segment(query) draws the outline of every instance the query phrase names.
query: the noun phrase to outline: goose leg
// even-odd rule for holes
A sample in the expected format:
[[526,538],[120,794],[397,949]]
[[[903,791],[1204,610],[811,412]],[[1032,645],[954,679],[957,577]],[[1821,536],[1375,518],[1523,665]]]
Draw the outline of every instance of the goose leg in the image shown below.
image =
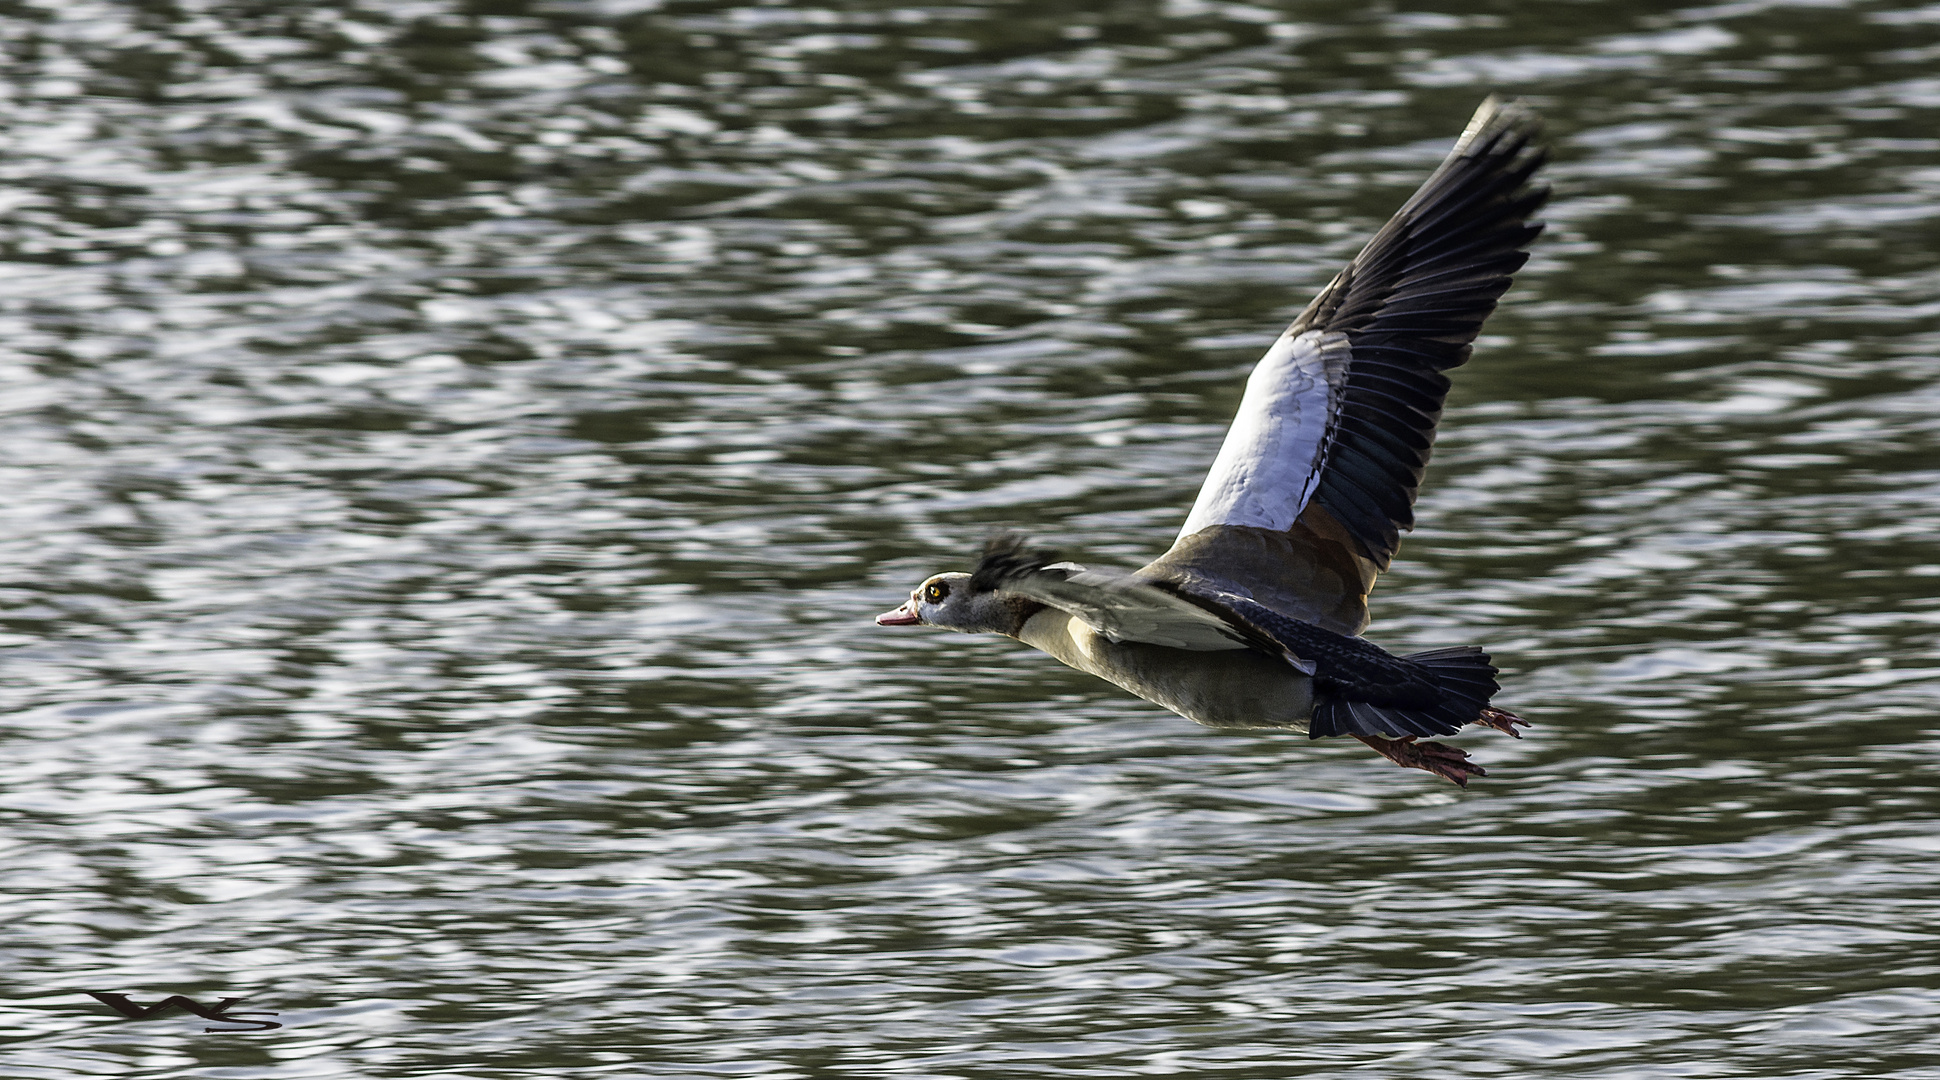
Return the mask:
[[1514,729],[1518,725],[1525,727],[1532,726],[1530,722],[1510,712],[1490,706],[1485,706],[1474,723],[1492,728],[1516,738],[1521,738],[1520,733]]
[[1486,771],[1478,764],[1471,762],[1466,752],[1437,742],[1419,742],[1412,736],[1396,739],[1357,734],[1353,736],[1398,765],[1426,770],[1465,788],[1468,778],[1486,776]]

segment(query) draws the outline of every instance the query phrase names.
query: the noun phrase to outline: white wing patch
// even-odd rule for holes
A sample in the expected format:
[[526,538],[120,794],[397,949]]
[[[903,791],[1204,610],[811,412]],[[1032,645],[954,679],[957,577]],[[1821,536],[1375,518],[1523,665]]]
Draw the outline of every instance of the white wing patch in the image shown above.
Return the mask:
[[1279,532],[1292,527],[1319,483],[1320,460],[1350,351],[1345,334],[1308,330],[1295,336],[1290,329],[1279,338],[1252,371],[1235,419],[1179,536],[1186,537],[1214,525],[1252,526]]

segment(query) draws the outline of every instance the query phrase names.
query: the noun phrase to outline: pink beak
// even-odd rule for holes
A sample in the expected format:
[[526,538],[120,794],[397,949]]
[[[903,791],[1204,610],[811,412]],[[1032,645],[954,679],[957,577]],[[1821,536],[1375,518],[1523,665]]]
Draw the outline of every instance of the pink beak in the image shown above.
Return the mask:
[[915,625],[920,622],[920,617],[916,611],[916,600],[912,598],[899,608],[878,615],[875,620],[878,626],[896,626]]

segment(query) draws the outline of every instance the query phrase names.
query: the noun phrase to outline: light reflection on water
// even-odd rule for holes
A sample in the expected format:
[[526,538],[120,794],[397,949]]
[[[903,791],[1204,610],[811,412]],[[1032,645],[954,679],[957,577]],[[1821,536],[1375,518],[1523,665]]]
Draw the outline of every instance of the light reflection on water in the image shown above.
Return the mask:
[[[0,354],[8,779],[0,788],[12,1076],[1161,1075],[1921,1076],[1937,1055],[1935,694],[1940,140],[1933,139],[1940,18],[1913,4],[1379,11],[1213,4],[937,8],[433,3],[292,10],[217,4],[193,16],[109,3],[4,9],[9,123],[0,135]],[[1474,739],[1492,779],[1460,794],[1336,745],[1208,733],[1001,642],[878,631],[868,616],[1002,527],[1023,527],[1096,561],[1135,564],[1165,544],[1209,461],[1247,364],[1432,164],[1487,89],[1524,93],[1552,120],[1553,225],[1457,386],[1414,535],[1376,598],[1374,638],[1397,648],[1484,641],[1509,669],[1504,699],[1539,723],[1529,740]],[[124,1023],[78,991],[245,997],[286,1029],[217,1038],[188,1016]]]

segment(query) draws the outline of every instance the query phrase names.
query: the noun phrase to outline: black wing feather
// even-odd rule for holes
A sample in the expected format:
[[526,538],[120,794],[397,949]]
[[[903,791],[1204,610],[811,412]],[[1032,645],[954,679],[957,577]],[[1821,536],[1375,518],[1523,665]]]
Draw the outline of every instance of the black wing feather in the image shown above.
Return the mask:
[[1471,135],[1304,313],[1294,328],[1345,332],[1351,351],[1314,498],[1349,530],[1378,568],[1385,569],[1398,547],[1400,533],[1413,528],[1413,506],[1449,383],[1441,372],[1466,362],[1475,335],[1527,257],[1524,249],[1543,227],[1527,220],[1547,199],[1547,188],[1528,186],[1546,154],[1532,143],[1540,127],[1533,113],[1516,105],[1485,106]]

